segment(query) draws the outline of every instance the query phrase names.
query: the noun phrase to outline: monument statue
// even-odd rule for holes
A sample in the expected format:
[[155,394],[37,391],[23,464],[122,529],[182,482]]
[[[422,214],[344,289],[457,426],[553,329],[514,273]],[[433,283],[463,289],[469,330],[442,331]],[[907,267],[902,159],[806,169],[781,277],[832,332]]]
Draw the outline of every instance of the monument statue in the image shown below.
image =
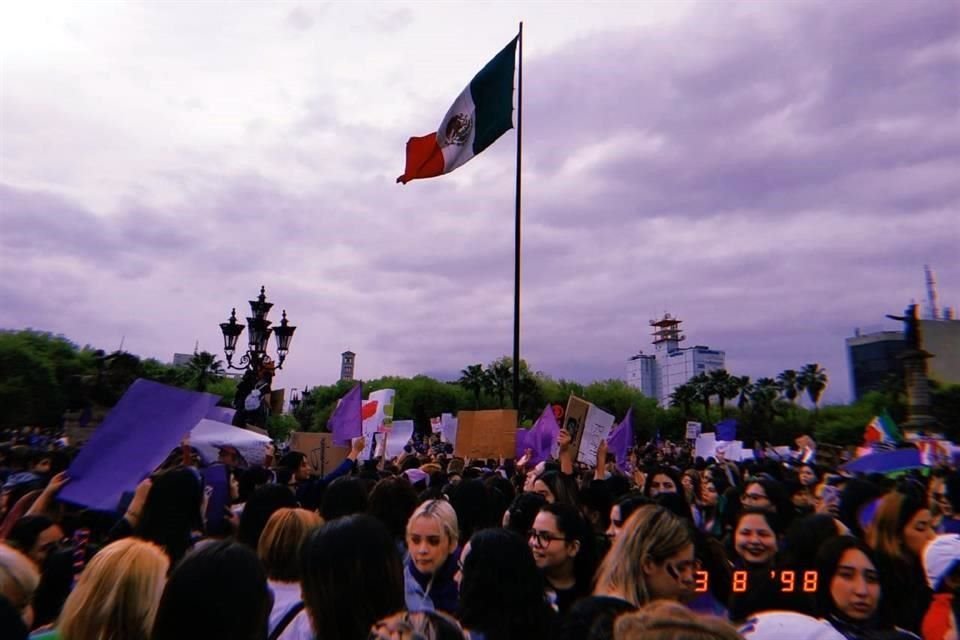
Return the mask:
[[898,316],[887,314],[888,318],[899,321],[904,322],[904,339],[908,348],[914,350],[919,350],[922,348],[916,304],[910,304],[904,312],[904,316]]

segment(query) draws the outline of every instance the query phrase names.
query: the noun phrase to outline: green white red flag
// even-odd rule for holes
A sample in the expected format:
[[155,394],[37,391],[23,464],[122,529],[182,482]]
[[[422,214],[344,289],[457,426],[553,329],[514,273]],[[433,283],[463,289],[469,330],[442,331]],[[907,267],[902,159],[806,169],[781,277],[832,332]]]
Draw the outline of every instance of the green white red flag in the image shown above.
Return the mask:
[[406,147],[406,164],[404,173],[396,181],[405,184],[411,180],[434,177],[451,172],[477,155],[513,126],[512,120],[515,62],[518,36],[488,62],[456,99],[443,118],[436,132],[423,136],[410,138]]

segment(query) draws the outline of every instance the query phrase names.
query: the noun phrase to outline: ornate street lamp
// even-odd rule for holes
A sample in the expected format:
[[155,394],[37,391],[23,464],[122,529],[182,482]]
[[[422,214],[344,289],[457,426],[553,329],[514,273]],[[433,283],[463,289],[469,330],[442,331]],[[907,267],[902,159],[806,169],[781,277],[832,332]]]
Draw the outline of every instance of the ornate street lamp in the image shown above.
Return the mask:
[[266,301],[265,289],[262,285],[258,299],[249,301],[253,317],[247,317],[248,339],[248,349],[241,357],[237,365],[233,364],[232,360],[235,353],[238,340],[245,326],[237,322],[236,309],[232,309],[228,322],[220,324],[224,340],[224,350],[227,360],[227,366],[232,369],[257,371],[263,363],[271,361],[266,351],[271,333],[276,336],[277,359],[277,368],[281,369],[289,350],[290,343],[296,327],[289,324],[284,309],[280,325],[275,328],[271,327],[272,322],[266,318],[273,304]]

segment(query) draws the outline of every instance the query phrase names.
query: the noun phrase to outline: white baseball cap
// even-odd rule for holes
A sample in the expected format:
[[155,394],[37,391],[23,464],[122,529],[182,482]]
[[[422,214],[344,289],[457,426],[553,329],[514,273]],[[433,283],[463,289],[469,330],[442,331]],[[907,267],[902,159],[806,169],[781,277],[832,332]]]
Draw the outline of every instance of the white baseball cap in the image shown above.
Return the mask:
[[929,542],[923,551],[923,564],[929,586],[934,590],[938,589],[940,583],[955,567],[960,560],[960,534],[941,534]]
[[739,632],[746,640],[845,640],[845,637],[826,621],[791,611],[768,611],[754,614],[740,627]]

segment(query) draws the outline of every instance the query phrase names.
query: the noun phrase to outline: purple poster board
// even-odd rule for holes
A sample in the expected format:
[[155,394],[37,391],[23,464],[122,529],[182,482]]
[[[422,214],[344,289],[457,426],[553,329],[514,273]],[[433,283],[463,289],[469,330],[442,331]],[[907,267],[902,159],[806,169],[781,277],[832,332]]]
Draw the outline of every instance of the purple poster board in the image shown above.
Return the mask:
[[99,510],[115,510],[124,491],[132,491],[140,481],[156,468],[218,401],[220,397],[209,394],[185,390],[138,378],[131,386],[82,449],[68,469],[69,481],[60,492],[59,499]]

